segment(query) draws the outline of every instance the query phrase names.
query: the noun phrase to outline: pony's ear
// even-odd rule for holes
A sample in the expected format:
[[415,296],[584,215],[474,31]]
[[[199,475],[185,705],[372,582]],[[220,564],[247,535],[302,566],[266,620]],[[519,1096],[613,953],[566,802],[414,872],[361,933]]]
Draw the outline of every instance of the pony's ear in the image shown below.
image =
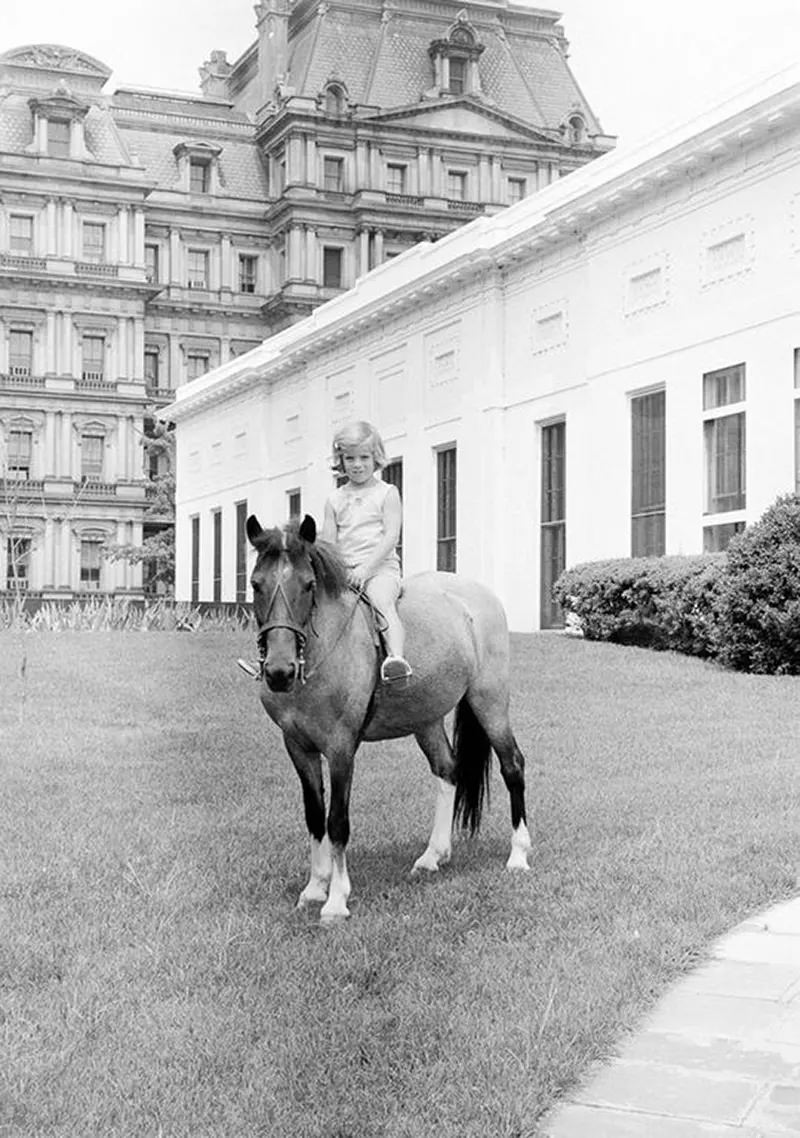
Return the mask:
[[311,515],[306,514],[303,519],[298,531],[300,537],[311,545],[316,541],[317,531],[316,523],[314,519]]
[[251,514],[247,519],[246,524],[246,534],[251,544],[255,546],[257,537],[263,532],[260,524],[255,514]]

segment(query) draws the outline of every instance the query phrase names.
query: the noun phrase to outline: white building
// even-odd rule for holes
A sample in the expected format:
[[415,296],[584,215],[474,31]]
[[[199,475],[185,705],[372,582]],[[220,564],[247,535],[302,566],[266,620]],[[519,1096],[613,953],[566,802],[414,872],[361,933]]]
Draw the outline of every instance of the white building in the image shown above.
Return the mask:
[[299,510],[320,516],[331,482],[329,450],[332,431],[343,419],[366,418],[379,425],[404,486],[404,571],[452,566],[493,586],[507,605],[512,629],[529,630],[559,623],[550,599],[551,582],[565,564],[635,553],[686,553],[723,548],[733,532],[756,519],[778,494],[795,490],[800,479],[800,67],[772,77],[702,117],[637,149],[620,148],[493,218],[480,219],[434,245],[423,245],[361,278],[354,288],[270,341],[180,390],[166,414],[176,422],[178,445],[178,598],[243,600],[248,582],[243,517],[255,510],[264,524],[277,524]]

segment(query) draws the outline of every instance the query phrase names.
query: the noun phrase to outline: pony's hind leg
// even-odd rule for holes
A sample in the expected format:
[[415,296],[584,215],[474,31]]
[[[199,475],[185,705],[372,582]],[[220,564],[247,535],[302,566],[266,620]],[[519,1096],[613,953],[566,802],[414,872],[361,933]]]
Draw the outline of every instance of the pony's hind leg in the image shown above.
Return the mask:
[[444,724],[441,720],[416,733],[416,739],[427,758],[437,782],[437,792],[433,828],[427,848],[414,864],[411,874],[417,874],[423,871],[434,872],[450,861],[455,793],[453,780],[454,762],[451,747],[444,728]]
[[510,726],[507,695],[500,690],[487,691],[479,689],[468,692],[469,703],[476,717],[483,728],[498,758],[502,776],[509,794],[512,826],[511,850],[505,867],[510,870],[529,870],[528,855],[531,848],[531,841],[527,825],[525,798],[525,760]]
[[327,900],[332,872],[332,861],[330,843],[326,833],[324,790],[320,752],[304,750],[295,740],[285,738],[286,747],[300,779],[303,793],[306,822],[310,837],[310,876],[308,882],[299,895],[297,907],[301,909],[312,903],[323,903]]

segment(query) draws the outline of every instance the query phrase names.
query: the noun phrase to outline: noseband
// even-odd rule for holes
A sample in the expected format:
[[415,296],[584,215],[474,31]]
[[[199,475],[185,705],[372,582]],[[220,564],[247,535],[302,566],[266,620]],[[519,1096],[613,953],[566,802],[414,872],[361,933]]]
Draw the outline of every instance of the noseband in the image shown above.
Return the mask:
[[[267,650],[266,641],[268,633],[275,629],[285,629],[294,633],[296,641],[298,679],[301,684],[305,683],[306,676],[305,669],[306,664],[304,651],[307,638],[305,627],[296,620],[294,611],[279,576],[268,602],[264,621],[258,624],[257,633],[257,640],[259,656],[259,679],[263,681]],[[285,620],[269,620],[279,595],[283,600],[289,619]],[[308,621],[310,622],[315,603],[315,587],[312,583],[312,601]]]

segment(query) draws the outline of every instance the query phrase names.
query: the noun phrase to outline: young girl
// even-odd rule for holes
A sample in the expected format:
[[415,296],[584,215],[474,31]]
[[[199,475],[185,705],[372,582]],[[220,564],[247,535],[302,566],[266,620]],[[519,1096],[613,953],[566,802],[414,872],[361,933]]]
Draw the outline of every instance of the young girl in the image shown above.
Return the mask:
[[386,619],[387,627],[384,633],[388,654],[381,667],[381,678],[385,682],[406,680],[413,672],[404,657],[404,631],[396,610],[401,583],[399,558],[396,551],[401,529],[401,502],[397,488],[375,476],[386,463],[384,446],[379,434],[370,423],[359,421],[340,428],[333,438],[334,469],[348,479],[332,493],[326,504],[321,538],[337,545],[348,566],[352,584],[365,590],[371,601]]

